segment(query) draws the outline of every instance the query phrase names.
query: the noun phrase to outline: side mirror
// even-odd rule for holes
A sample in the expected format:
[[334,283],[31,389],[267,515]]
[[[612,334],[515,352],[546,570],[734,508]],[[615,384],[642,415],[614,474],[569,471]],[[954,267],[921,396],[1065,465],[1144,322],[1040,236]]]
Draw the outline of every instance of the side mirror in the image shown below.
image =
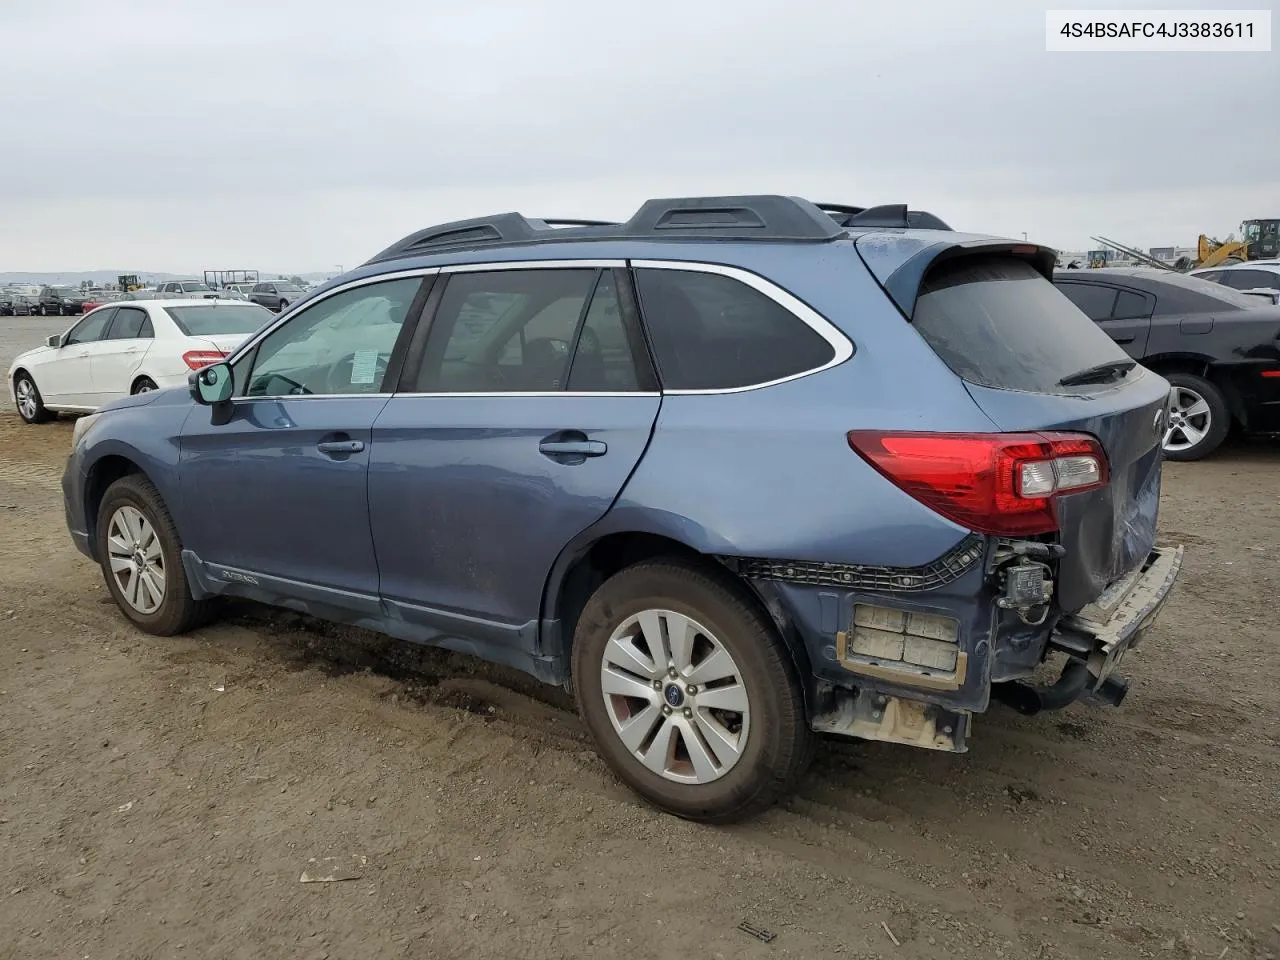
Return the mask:
[[62,334],[58,335],[53,335],[47,338],[46,345],[53,348],[60,348],[62,344]]
[[212,406],[229,401],[232,395],[234,387],[233,371],[228,363],[217,363],[192,372],[188,378],[193,398],[199,403]]

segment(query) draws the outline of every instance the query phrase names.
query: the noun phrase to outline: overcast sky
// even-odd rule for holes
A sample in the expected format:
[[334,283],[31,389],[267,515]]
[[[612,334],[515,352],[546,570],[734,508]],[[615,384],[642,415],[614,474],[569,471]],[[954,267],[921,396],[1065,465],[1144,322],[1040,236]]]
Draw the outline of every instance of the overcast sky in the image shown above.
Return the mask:
[[591,0],[365,0],[337,3],[326,0],[0,0],[0,271],[123,268],[178,272],[217,268],[312,271],[351,267],[407,232],[432,223],[512,209],[531,215],[624,218],[646,197],[775,191],[859,205],[902,202],[933,211],[959,229],[1019,236],[1080,250],[1095,233],[1138,245],[1192,244],[1200,231],[1226,236],[1246,217],[1280,215],[1280,54],[1053,54],[1044,51],[1044,9],[1082,3],[820,0],[646,0],[634,4]]

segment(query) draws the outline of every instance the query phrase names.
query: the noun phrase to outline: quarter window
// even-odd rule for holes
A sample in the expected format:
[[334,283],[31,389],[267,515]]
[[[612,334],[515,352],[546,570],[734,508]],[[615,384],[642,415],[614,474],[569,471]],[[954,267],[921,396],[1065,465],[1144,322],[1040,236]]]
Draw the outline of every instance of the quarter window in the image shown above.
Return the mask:
[[641,311],[648,330],[664,389],[728,389],[772,382],[819,368],[834,358],[834,348],[809,325],[774,300],[738,280],[718,274],[680,270],[641,269],[636,272]]
[[422,279],[415,277],[361,286],[329,297],[302,311],[270,334],[245,358],[253,365],[246,392],[250,396],[371,394],[381,392],[390,357]]
[[1117,292],[1114,288],[1096,284],[1073,282],[1058,283],[1059,290],[1087,316],[1094,321],[1102,321],[1110,318],[1116,301]]
[[1149,317],[1152,311],[1152,303],[1148,297],[1126,290],[1120,290],[1113,311],[1113,319],[1136,319]]

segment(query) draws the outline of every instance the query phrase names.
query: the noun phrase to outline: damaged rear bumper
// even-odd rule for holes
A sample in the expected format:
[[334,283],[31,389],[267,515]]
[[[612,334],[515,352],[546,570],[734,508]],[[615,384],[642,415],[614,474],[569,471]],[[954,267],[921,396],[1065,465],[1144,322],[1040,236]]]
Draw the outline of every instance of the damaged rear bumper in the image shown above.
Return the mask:
[[1118,666],[1127,651],[1137,646],[1169,598],[1181,568],[1185,548],[1179,546],[1153,549],[1143,563],[1111,586],[1098,598],[1078,613],[1061,619],[1050,640],[1050,645],[1087,664],[1090,677],[1086,690],[1095,692]]
[[[1151,549],[1144,559],[1083,609],[1046,627],[1008,625],[1013,614],[1001,607],[990,587],[993,576],[981,562],[958,566],[953,579],[917,592],[904,588],[893,594],[880,584],[876,593],[838,590],[800,581],[798,566],[789,565],[770,580],[754,579],[778,621],[801,626],[813,684],[807,692],[811,725],[816,731],[963,753],[974,713],[983,712],[993,698],[1028,713],[1064,707],[1080,699],[1117,706],[1125,697],[1127,682],[1114,671],[1127,651],[1138,644],[1167,601],[1183,564],[1182,546]],[[1059,682],[1041,687],[1007,675],[1018,664],[1000,658],[1007,647],[1027,662],[1020,675],[1026,678],[1049,649],[1065,652],[1070,658]],[[943,645],[911,625],[921,613],[934,627],[950,613],[959,626],[956,651],[947,662],[931,658]],[[881,611],[874,621],[858,613],[865,602]],[[873,628],[858,643],[852,637],[866,625]]]

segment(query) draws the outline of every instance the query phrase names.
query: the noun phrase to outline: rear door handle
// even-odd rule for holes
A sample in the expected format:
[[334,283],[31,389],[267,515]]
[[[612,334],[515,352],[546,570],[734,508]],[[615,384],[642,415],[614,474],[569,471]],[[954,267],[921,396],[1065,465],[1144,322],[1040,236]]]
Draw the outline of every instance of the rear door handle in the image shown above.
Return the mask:
[[542,441],[539,446],[539,452],[549,456],[571,456],[596,457],[604,455],[607,451],[607,444],[601,441],[583,440],[581,441]]
[[365,446],[362,440],[342,440],[340,441],[326,441],[318,443],[316,449],[320,452],[327,454],[350,454],[363,451]]
[[1137,337],[1133,335],[1123,336],[1114,336],[1113,334],[1112,340],[1118,344],[1124,344],[1133,343]]

